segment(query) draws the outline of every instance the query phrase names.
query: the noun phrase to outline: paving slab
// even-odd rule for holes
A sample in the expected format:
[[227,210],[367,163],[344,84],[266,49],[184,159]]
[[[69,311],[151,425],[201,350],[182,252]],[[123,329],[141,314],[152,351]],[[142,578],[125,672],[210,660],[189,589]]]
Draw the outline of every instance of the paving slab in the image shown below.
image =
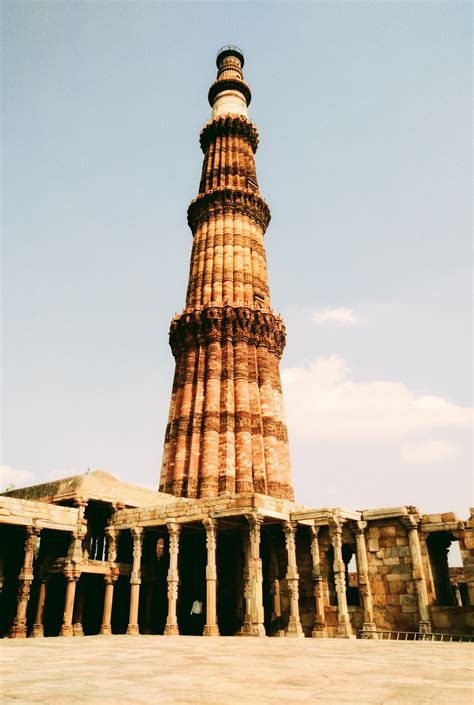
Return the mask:
[[367,641],[361,640],[224,637],[112,636],[83,637],[15,640],[3,639],[0,644],[2,705],[20,704],[51,705],[152,705],[347,705],[473,705],[473,645],[464,643]]

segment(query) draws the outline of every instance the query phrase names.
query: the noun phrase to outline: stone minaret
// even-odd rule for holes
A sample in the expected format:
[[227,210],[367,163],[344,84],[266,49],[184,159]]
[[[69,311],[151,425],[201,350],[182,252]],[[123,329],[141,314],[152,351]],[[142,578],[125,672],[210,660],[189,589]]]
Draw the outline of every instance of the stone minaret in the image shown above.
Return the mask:
[[258,142],[258,132],[246,114],[252,95],[242,73],[245,58],[236,46],[226,46],[217,55],[218,75],[208,94],[213,116],[200,133],[200,143],[204,156],[199,193],[188,208],[188,220],[193,239],[186,307],[171,323],[170,344],[176,363],[169,417],[166,433],[160,484],[160,491],[191,498],[255,492],[293,500],[293,489],[279,369],[279,362],[285,343],[285,329],[282,319],[271,310],[264,240],[264,234],[270,220],[270,210],[260,194],[254,160]]

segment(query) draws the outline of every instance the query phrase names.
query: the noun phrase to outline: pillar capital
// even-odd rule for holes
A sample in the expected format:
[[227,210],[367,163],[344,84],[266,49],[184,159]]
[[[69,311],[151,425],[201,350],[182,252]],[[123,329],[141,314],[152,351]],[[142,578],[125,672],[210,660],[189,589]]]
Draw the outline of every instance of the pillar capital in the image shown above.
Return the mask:
[[286,534],[290,534],[294,535],[296,532],[298,526],[298,522],[296,521],[284,521],[283,524],[283,529],[285,533]]
[[329,531],[331,538],[341,539],[342,535],[343,523],[340,518],[336,517],[329,517]]
[[107,525],[105,528],[105,533],[107,537],[111,540],[116,540],[118,536],[119,532],[119,531],[115,526],[111,525]]
[[168,532],[170,536],[173,535],[178,536],[181,530],[181,525],[176,522],[170,522],[166,524]]
[[117,572],[112,573],[104,575],[104,580],[106,584],[107,585],[111,584],[115,584],[118,581],[119,573]]
[[364,532],[367,527],[368,523],[367,521],[361,521],[355,521],[353,526],[355,534],[364,534]]
[[142,537],[143,536],[144,528],[138,525],[133,527],[130,530],[132,537],[135,541],[139,541]]
[[203,520],[203,524],[205,528],[206,532],[206,547],[208,552],[215,552],[216,548],[217,521],[213,519],[209,518]]
[[81,575],[81,568],[73,568],[65,567],[63,572],[65,577],[68,582],[76,582],[80,579]]
[[247,520],[251,528],[260,527],[260,526],[263,522],[263,516],[257,513],[250,513],[245,515],[245,517]]
[[400,520],[404,527],[409,531],[417,530],[420,522],[420,516],[411,514],[410,515],[402,516],[401,515]]
[[217,528],[217,520],[211,517],[206,517],[202,522],[207,532],[208,531],[215,531]]

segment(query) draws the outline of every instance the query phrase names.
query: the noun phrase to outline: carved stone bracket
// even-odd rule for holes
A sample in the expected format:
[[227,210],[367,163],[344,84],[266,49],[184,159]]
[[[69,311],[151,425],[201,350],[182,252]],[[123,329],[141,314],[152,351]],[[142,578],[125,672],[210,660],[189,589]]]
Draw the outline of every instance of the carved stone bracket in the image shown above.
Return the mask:
[[254,220],[261,228],[264,233],[271,219],[269,207],[261,196],[252,191],[244,191],[236,189],[221,189],[202,194],[192,201],[188,209],[188,224],[194,234],[198,223],[213,216],[218,216],[227,213],[240,213]]
[[286,330],[281,318],[269,312],[242,307],[222,307],[210,306],[200,310],[182,314],[174,318],[170,327],[170,344],[174,357],[178,355],[180,351],[217,341],[230,340],[234,342],[245,341],[250,344],[266,347],[280,357],[285,346],[286,340]]
[[257,150],[259,140],[258,131],[254,124],[244,116],[238,115],[227,115],[221,116],[205,124],[200,134],[200,145],[203,152],[205,153],[211,142],[215,140],[217,136],[237,136],[242,137],[250,143],[253,153]]

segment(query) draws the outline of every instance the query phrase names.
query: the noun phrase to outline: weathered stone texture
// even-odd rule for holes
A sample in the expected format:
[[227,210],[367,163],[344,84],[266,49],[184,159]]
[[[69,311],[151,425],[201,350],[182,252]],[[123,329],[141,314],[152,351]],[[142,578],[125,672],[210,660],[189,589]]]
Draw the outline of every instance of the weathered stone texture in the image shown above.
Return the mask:
[[[254,156],[258,143],[257,130],[245,115],[250,92],[242,77],[240,58],[224,56],[218,65],[218,76],[210,91],[214,118],[202,129],[200,141],[204,156],[199,193],[188,209],[188,222],[194,234],[185,311],[172,320],[170,332],[170,344],[177,363],[161,470],[160,490],[177,496],[208,497],[253,491],[292,500],[293,492],[288,446],[279,373],[279,362],[285,343],[285,330],[282,320],[271,311],[265,250],[263,237],[270,219],[270,211],[259,192]],[[230,102],[226,90],[231,83],[235,96]],[[240,77],[230,76],[229,71],[240,73]],[[223,113],[224,106],[229,106],[228,114]],[[229,70],[228,61],[236,64]]]

